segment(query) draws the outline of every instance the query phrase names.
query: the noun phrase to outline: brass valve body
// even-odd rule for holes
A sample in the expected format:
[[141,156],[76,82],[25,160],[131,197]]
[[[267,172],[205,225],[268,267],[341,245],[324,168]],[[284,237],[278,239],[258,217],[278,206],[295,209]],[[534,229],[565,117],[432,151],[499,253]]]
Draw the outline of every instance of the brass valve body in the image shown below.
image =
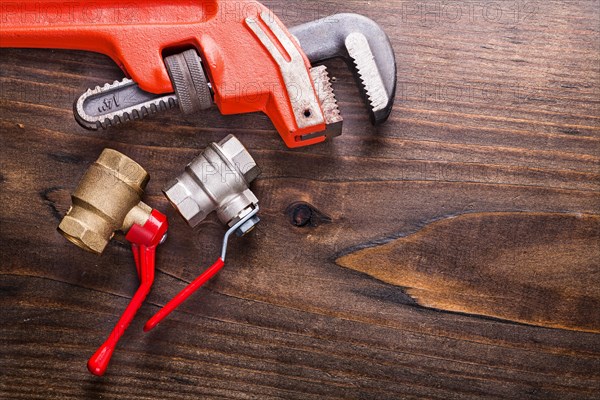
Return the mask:
[[72,196],[72,205],[58,227],[59,232],[64,235],[67,239],[83,249],[97,254],[101,254],[117,230],[127,233],[134,224],[144,225],[150,216],[152,209],[141,201],[145,187],[149,180],[149,175],[139,164],[117,151],[110,149],[105,149],[97,160],[89,167]]

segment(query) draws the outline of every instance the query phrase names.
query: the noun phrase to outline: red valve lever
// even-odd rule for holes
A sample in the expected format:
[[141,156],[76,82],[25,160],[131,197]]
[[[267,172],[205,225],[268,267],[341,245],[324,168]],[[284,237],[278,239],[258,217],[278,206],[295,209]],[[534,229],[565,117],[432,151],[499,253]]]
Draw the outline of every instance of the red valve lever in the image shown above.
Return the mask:
[[155,263],[155,249],[165,236],[168,225],[165,215],[157,211],[153,210],[148,220],[143,227],[135,223],[125,237],[131,244],[137,271],[141,284],[108,338],[88,361],[88,368],[91,373],[97,376],[102,376],[105,372],[111,357],[119,340],[133,319],[149,292],[154,279]]
[[216,262],[187,286],[149,320],[146,323],[143,331],[148,332],[161,322],[165,318],[175,309],[180,305],[191,295],[202,286],[224,267],[224,260],[220,257]]
[[157,325],[190,296],[223,268],[225,261],[227,250],[227,244],[229,237],[248,221],[254,217],[258,213],[259,209],[258,204],[254,209],[238,222],[230,228],[228,230],[224,235],[221,255],[214,264],[205,271],[186,287],[150,319],[147,322],[144,327],[144,331],[147,332],[152,329]]

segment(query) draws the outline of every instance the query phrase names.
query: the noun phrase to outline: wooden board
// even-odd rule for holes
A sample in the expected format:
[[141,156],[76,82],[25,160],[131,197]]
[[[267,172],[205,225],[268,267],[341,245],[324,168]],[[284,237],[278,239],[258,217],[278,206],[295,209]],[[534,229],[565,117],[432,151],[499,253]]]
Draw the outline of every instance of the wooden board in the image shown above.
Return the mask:
[[593,312],[600,309],[600,287],[592,284],[598,276],[598,263],[600,259],[600,219],[596,216],[584,215],[533,213],[475,213],[452,217],[431,224],[413,235],[394,240],[387,244],[357,251],[337,259],[338,264],[366,273],[385,282],[405,287],[407,293],[421,305],[438,309],[473,314],[477,314],[535,325],[600,333],[600,312]]
[[[292,2],[264,1],[290,26],[341,11],[363,13],[383,25],[393,43],[400,72],[396,107],[388,124],[373,129],[349,72],[339,60],[328,63],[344,119],[344,135],[330,143],[292,151],[285,148],[266,116],[221,116],[216,109],[189,118],[173,112],[106,132],[90,133],[78,127],[72,116],[72,101],[88,87],[121,78],[123,73],[105,56],[80,52],[0,49],[0,258],[0,399],[147,399],[151,398],[366,399],[433,398],[594,399],[600,391],[600,337],[598,333],[598,220],[600,212],[600,1],[488,2],[350,1]],[[168,214],[171,226],[168,242],[159,249],[154,289],[117,349],[106,377],[98,379],[86,372],[85,363],[109,332],[136,289],[137,279],[130,251],[124,242],[114,241],[100,258],[80,251],[55,231],[70,202],[69,195],[86,169],[105,147],[117,148],[143,165],[152,174],[145,201]],[[224,229],[213,216],[192,232],[164,199],[161,190],[206,144],[233,132],[248,147],[264,171],[253,187],[261,202],[261,224],[251,236],[232,241],[226,269],[149,335],[142,332],[142,324],[215,258]],[[511,289],[497,303],[489,299],[504,288]],[[314,209],[321,215],[307,221]]]

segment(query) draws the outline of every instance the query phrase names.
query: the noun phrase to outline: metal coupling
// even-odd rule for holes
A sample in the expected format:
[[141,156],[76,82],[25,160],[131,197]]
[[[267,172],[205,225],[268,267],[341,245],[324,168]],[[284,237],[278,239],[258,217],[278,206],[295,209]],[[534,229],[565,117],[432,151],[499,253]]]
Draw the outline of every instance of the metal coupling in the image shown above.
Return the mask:
[[[191,227],[195,227],[209,215],[212,211],[216,211],[221,222],[231,227],[240,221],[257,207],[258,199],[249,188],[249,184],[260,175],[261,171],[253,158],[239,140],[234,135],[229,135],[218,143],[212,143],[195,159],[185,168],[185,172],[175,179],[164,189],[164,193],[169,200]],[[240,236],[250,232],[260,220],[255,215],[235,231]]]
[[116,231],[127,233],[134,224],[144,226],[151,216],[152,208],[140,201],[150,176],[139,164],[115,150],[105,149],[97,160],[89,167],[72,196],[72,205],[58,227],[58,231],[70,241],[85,250],[98,254],[102,253]]

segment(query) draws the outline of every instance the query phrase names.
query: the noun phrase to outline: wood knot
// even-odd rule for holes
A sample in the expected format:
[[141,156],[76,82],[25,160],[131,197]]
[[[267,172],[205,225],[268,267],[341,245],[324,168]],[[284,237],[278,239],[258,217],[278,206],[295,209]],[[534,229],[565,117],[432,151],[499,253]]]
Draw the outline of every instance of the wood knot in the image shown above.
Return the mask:
[[309,203],[303,202],[294,202],[288,206],[285,213],[288,217],[291,224],[297,227],[316,227],[324,223],[332,223],[332,218],[325,214]]

